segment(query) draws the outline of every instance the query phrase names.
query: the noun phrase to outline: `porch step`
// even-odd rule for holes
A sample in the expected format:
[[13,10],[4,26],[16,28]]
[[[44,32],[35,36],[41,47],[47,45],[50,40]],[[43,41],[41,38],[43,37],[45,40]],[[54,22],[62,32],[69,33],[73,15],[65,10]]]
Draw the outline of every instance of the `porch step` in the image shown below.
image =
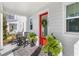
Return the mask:
[[14,56],[13,52],[7,55],[8,56]]
[[0,51],[1,56],[6,56],[10,54],[16,49],[19,47],[15,44],[14,45],[10,44],[7,44],[9,45],[4,46],[3,50]]

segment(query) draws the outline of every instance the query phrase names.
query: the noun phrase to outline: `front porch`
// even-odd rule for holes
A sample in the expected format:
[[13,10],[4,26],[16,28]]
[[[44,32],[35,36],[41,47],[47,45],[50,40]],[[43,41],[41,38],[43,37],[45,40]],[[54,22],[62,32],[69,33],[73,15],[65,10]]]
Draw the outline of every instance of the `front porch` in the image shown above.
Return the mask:
[[[1,21],[0,26],[1,26],[0,31],[1,32],[0,35],[0,49],[1,55],[12,55],[17,56],[15,55],[27,56],[25,55],[30,56],[35,55],[35,56],[39,55],[43,56],[43,55],[47,56],[48,54],[48,52],[50,52],[55,55],[59,55],[57,54],[60,50],[60,47],[63,46],[62,50],[64,51],[61,54],[62,55],[74,55],[74,44],[78,41],[79,37],[78,36],[68,32],[69,31],[73,31],[75,32],[79,30],[78,25],[78,21],[77,23],[78,17],[79,14],[77,12],[74,14],[71,12],[70,11],[71,9],[69,4],[73,5],[71,4],[73,3],[58,3],[60,2],[54,3],[55,2],[49,3],[50,2],[46,3],[30,3],[24,2],[26,3],[3,3],[3,6],[1,7],[0,20],[1,18],[0,23]],[[69,6],[68,8],[68,12],[70,12],[67,16],[68,18],[65,19],[65,9],[68,5]],[[26,39],[28,38],[25,38],[28,36],[23,33],[31,33],[34,35],[28,35],[30,36],[28,40]],[[4,23],[3,19],[5,15],[5,19],[7,24],[4,27],[3,21]],[[77,18],[77,20],[74,20],[72,23],[69,19],[73,19],[71,18]],[[42,53],[42,48],[46,48],[45,49],[46,54]],[[20,33],[21,33],[21,37],[19,34],[18,36],[23,38],[19,38],[17,39],[17,34]],[[13,41],[17,41],[17,43],[13,45],[12,44]],[[26,41],[30,41],[31,42],[27,45]],[[36,46],[32,47],[30,45],[31,43]],[[43,46],[41,47],[41,51],[37,51],[40,50],[39,46]],[[72,26],[71,26],[74,22],[76,24]],[[53,44],[58,44],[55,46],[53,46]],[[78,16],[72,17],[70,16],[73,16],[76,15]],[[38,41],[34,40],[37,38],[36,37],[38,37],[37,40]],[[66,25],[69,26],[66,29]],[[11,38],[9,39],[5,38],[8,37]],[[68,20],[67,23],[67,25],[66,22],[66,20]],[[72,29],[69,28],[70,25]],[[4,42],[7,42],[5,45]],[[25,48],[24,45],[24,44],[26,44]],[[8,36],[6,34],[6,31],[8,35]],[[74,7],[75,6],[71,7],[74,8]],[[70,22],[71,24],[71,25],[69,24]],[[18,39],[19,39],[21,40],[19,41]],[[19,44],[20,46],[20,47],[18,46]],[[11,49],[8,48],[10,47]],[[19,47],[18,49],[16,48]],[[8,54],[6,53],[9,52]],[[56,54],[53,53],[55,52]],[[73,28],[74,26],[74,30]],[[7,27],[7,31],[6,30]],[[77,32],[76,34],[78,34]],[[5,35],[3,35],[4,33]],[[48,48],[49,46],[49,50]],[[16,38],[13,38],[14,37]],[[74,40],[75,39],[77,40]],[[64,50],[63,49],[64,47]]]
[[[2,49],[0,53],[2,57],[3,56],[48,56],[48,54],[43,52],[41,48],[41,47],[36,46],[32,47],[29,46],[31,45],[29,45],[25,47],[21,46],[22,47],[18,47],[15,43],[14,45],[10,44],[9,44],[5,46],[4,47],[3,51]],[[62,52],[58,55],[61,56],[62,56]]]

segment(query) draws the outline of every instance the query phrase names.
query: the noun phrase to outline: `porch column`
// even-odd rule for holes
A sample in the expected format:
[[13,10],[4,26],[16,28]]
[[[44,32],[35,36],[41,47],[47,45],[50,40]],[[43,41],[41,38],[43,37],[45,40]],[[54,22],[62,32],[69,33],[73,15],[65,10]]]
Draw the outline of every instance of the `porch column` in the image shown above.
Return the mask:
[[0,49],[3,49],[3,15],[4,14],[0,13]]

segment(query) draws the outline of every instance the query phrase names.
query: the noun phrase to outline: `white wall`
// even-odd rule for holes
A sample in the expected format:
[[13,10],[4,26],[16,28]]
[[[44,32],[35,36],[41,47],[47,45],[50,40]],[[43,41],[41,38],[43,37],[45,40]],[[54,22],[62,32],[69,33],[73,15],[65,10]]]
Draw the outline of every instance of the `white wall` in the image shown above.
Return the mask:
[[[36,13],[32,16],[33,18],[33,24],[34,22],[33,26],[34,24],[33,28],[34,27],[33,31],[38,34],[39,32],[39,13],[41,13],[41,11],[48,9],[48,32],[49,34],[54,33],[54,36],[62,42],[64,49],[63,55],[66,56],[70,56],[74,55],[74,44],[79,40],[79,36],[76,34],[71,34],[73,33],[69,34],[71,33],[67,33],[64,31],[65,27],[65,8],[64,10],[65,6],[64,5],[66,4],[59,2],[57,3],[51,3],[46,6],[45,6],[42,8]],[[67,4],[68,4],[68,3],[67,2]]]
[[[16,15],[16,19],[18,20],[18,32],[23,32],[21,31],[26,32],[27,30],[26,31],[27,26],[26,24],[27,22],[27,17],[23,16]],[[21,30],[22,29],[24,30]]]

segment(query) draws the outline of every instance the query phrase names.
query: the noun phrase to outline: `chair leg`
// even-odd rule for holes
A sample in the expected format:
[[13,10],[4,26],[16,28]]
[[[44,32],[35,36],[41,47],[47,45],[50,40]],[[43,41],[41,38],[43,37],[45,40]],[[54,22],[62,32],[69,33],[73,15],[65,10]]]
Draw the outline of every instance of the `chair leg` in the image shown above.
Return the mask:
[[24,42],[24,46],[25,48],[28,44],[28,41]]

